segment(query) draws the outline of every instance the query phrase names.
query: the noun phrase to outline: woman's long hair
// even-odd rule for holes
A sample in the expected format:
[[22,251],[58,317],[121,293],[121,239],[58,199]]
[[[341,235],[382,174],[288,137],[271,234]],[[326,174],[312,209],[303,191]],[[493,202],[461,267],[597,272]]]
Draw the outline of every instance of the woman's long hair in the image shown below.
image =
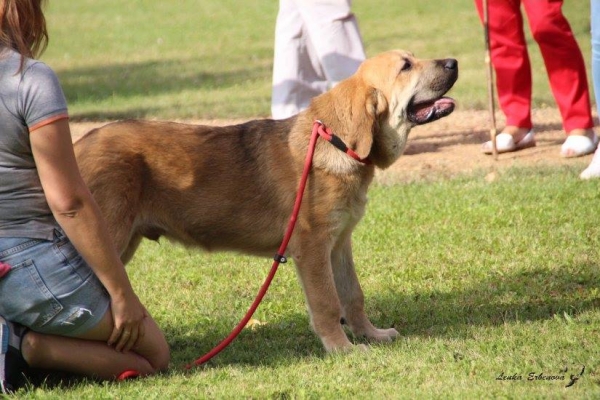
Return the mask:
[[0,0],[0,47],[5,47],[10,48],[22,55],[21,68],[23,65],[25,57],[31,58],[35,58],[40,56],[46,48],[48,43],[48,36],[45,19],[42,9],[45,4],[46,0]]

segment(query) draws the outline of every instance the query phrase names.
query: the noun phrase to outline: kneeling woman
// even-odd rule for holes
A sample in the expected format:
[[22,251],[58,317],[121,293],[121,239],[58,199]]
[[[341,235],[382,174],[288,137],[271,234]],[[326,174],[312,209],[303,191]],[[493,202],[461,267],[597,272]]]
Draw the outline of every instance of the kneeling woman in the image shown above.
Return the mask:
[[42,7],[43,0],[0,0],[0,324],[0,378],[1,392],[9,392],[23,384],[23,370],[29,367],[65,371],[96,378],[109,380],[131,375],[149,375],[168,368],[170,354],[164,335],[135,294],[122,263],[117,254],[99,210],[79,173],[72,146],[66,102],[56,76],[48,66],[33,59],[44,50],[48,39]]

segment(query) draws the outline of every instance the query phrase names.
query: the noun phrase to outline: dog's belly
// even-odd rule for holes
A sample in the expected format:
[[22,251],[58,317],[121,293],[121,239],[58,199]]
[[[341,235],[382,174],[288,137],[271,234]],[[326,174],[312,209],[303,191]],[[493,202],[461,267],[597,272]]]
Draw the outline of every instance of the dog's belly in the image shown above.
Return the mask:
[[208,251],[233,251],[240,252],[252,255],[263,256],[274,256],[282,240],[279,235],[268,237],[257,232],[250,234],[224,232],[205,233],[191,238],[193,241],[192,245],[199,245]]
[[268,229],[255,223],[234,223],[231,217],[214,220],[214,215],[209,219],[203,220],[197,220],[192,223],[167,226],[160,226],[154,221],[148,221],[138,226],[137,231],[140,235],[152,240],[157,240],[162,236],[190,247],[200,247],[208,251],[233,251],[260,256],[274,256],[283,239],[284,228],[279,226]]

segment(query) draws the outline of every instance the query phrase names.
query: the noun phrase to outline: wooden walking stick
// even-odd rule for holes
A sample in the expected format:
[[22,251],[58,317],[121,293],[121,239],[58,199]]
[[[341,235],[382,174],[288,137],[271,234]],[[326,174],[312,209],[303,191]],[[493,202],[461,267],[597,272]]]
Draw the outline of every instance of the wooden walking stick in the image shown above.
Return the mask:
[[490,134],[492,146],[492,151],[494,160],[498,160],[498,153],[496,141],[496,132],[495,107],[493,82],[494,80],[493,71],[491,61],[490,47],[489,30],[489,21],[488,0],[483,0],[483,22],[484,30],[485,52],[485,62],[487,66],[488,94],[489,101],[490,121],[491,126],[490,129]]

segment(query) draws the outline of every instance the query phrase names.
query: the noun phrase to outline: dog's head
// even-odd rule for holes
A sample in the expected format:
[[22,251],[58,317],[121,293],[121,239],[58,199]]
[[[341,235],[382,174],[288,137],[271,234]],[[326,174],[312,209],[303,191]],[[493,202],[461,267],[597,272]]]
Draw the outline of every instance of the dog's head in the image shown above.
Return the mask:
[[412,127],[434,121],[449,115],[455,108],[454,100],[443,95],[453,86],[458,77],[458,62],[454,59],[423,60],[414,57],[412,53],[400,49],[380,54],[365,61],[353,76],[341,82],[330,91],[314,99],[309,110],[310,114],[324,122],[328,126],[362,157],[368,157],[377,167],[385,168],[392,164],[402,153],[406,145],[407,137]]

